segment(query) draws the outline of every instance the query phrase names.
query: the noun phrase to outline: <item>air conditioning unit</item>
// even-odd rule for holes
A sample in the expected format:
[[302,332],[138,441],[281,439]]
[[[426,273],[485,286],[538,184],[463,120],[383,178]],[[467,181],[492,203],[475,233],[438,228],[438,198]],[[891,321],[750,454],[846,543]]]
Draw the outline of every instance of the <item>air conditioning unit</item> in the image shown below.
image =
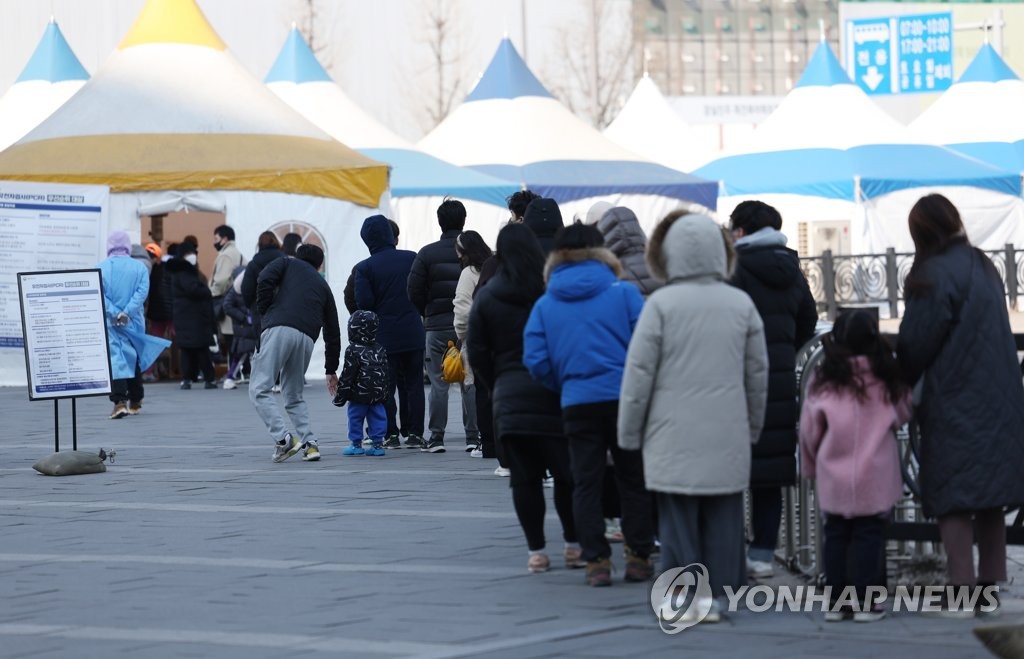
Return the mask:
[[824,221],[802,222],[798,223],[798,251],[801,256],[818,256],[827,250],[831,250],[833,254],[849,254],[851,250],[850,229],[850,222],[843,220],[835,220],[833,221]]

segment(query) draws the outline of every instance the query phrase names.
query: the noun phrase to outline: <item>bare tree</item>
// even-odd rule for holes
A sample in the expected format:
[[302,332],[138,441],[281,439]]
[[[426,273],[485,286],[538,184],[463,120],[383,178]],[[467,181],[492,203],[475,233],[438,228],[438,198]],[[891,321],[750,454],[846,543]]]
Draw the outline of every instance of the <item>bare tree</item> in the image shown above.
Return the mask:
[[545,77],[554,82],[548,88],[575,113],[588,119],[595,127],[604,128],[613,120],[630,90],[633,68],[631,63],[634,55],[634,32],[631,25],[632,15],[628,2],[609,0],[581,0],[580,4],[588,14],[578,24],[559,28],[560,72]]
[[464,81],[462,27],[456,4],[453,0],[431,0],[425,7],[425,43],[429,47],[431,64],[421,77],[422,85],[426,85],[426,115],[423,122],[425,130],[429,131],[446,118],[460,99],[460,94],[464,93],[463,85]]
[[325,69],[330,72],[333,64],[329,44],[329,36],[328,26],[321,13],[320,0],[298,0],[300,20],[296,22],[296,26],[318,60]]

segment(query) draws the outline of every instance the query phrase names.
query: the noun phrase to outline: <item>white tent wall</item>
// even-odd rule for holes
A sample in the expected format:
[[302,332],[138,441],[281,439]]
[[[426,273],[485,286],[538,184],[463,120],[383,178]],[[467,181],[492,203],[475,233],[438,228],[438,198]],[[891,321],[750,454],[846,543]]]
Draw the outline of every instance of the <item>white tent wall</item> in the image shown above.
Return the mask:
[[637,194],[622,194],[620,195],[606,195],[581,199],[559,204],[563,220],[567,224],[571,223],[574,217],[585,219],[587,212],[593,204],[599,201],[605,201],[617,207],[621,206],[626,207],[633,211],[645,233],[649,236],[658,223],[670,212],[683,207],[693,212],[715,214],[702,206],[675,198],[655,195]]
[[[422,247],[439,239],[441,231],[437,221],[436,210],[445,198],[440,196],[393,197],[391,204],[394,209],[394,217],[389,216],[400,225],[399,248],[416,251]],[[509,210],[504,206],[498,206],[478,201],[456,198],[465,205],[467,212],[466,230],[476,230],[493,250],[498,233],[510,216]]]

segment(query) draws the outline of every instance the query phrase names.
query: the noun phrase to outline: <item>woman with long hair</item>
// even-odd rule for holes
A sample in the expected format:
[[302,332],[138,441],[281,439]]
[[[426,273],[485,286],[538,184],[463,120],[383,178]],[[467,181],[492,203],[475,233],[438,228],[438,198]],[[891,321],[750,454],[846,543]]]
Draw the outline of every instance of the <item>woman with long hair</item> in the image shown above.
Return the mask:
[[492,393],[496,431],[510,469],[510,482],[514,506],[528,544],[528,570],[535,573],[547,571],[550,566],[544,534],[545,502],[543,487],[545,472],[550,471],[554,480],[554,502],[563,529],[565,565],[570,568],[584,567],[577,541],[572,507],[573,489],[569,458],[568,441],[564,435],[559,395],[531,379],[523,363],[523,332],[533,306],[545,289],[543,273],[545,259],[537,238],[528,226],[510,223],[500,231],[497,241],[498,272],[478,293],[470,314],[467,345],[477,376]]
[[[951,586],[991,585],[1006,580],[1006,540],[1003,507],[1024,504],[1024,480],[1019,472],[1024,461],[1024,390],[1001,277],[987,257],[969,243],[958,209],[943,195],[931,194],[921,198],[909,213],[909,231],[915,245],[915,260],[906,281],[906,310],[900,329],[897,354],[904,380],[915,388],[916,415],[922,431],[920,455],[920,483],[924,514],[938,519],[939,530],[948,559],[947,569]],[[953,611],[943,607],[945,612],[962,618],[975,615],[971,607]],[[975,537],[979,548],[979,562],[976,574],[972,552]]]
[[[456,239],[455,248],[462,268],[453,301],[454,330],[461,346],[466,340],[470,311],[473,304],[473,296],[480,278],[482,265],[492,256],[492,251],[478,232],[471,230],[460,233]],[[470,398],[467,404],[476,404],[475,398],[478,394],[475,388],[474,375],[466,351],[462,352],[465,377],[463,383]],[[481,440],[479,436],[467,439],[465,451],[470,452],[475,456],[481,455]],[[483,434],[487,429],[480,429]]]

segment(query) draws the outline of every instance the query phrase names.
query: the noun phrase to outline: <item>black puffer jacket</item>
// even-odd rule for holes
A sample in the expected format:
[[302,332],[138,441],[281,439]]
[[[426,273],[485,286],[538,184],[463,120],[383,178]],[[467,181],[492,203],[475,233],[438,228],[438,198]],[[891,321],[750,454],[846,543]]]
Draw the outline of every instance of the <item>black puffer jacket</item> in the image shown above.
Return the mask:
[[454,312],[453,305],[457,284],[461,274],[461,267],[455,248],[455,242],[460,230],[447,230],[442,233],[441,240],[427,245],[420,250],[413,262],[407,284],[407,295],[424,320],[424,327],[426,331],[454,330]]
[[797,253],[785,247],[782,235],[777,233],[774,239],[746,245],[737,245],[737,268],[731,283],[747,293],[753,301],[763,321],[769,361],[768,401],[761,438],[753,447],[751,487],[769,487],[793,485],[796,481],[797,424],[799,416],[795,370],[796,351],[813,337],[817,316],[815,302],[800,267]]
[[1002,279],[986,256],[962,241],[926,261],[908,282],[908,297],[899,335],[897,354],[906,380],[912,383],[924,378],[916,416],[921,426],[920,481],[924,514],[929,517],[1024,504],[1024,388],[1008,316]]
[[[232,321],[233,337],[232,350],[233,354],[242,354],[253,351],[256,347],[258,336],[255,326],[252,312],[245,304],[241,294],[235,290],[235,286],[231,285],[224,297],[223,306],[225,313]],[[239,266],[233,274],[233,282],[244,270],[245,266]]]
[[607,211],[596,225],[604,237],[606,246],[619,260],[623,269],[622,279],[636,285],[646,298],[662,285],[651,275],[646,262],[646,251],[647,239],[633,211],[624,207],[616,207]]
[[351,315],[348,324],[349,344],[345,351],[343,368],[334,402],[337,406],[351,401],[362,404],[384,403],[389,391],[389,372],[387,352],[376,340],[379,323],[377,316],[372,311],[358,310]]
[[175,257],[166,263],[170,282],[173,310],[173,323],[175,330],[175,343],[182,348],[203,348],[214,344],[213,338],[217,328],[215,324],[211,293],[205,278],[194,265],[179,257]]
[[523,288],[510,280],[500,270],[484,288],[479,289],[470,314],[467,348],[474,372],[492,393],[494,415],[498,437],[504,439],[529,436],[561,436],[563,432],[560,396],[532,379],[523,364],[523,331],[535,301]]
[[245,273],[241,286],[241,291],[245,304],[251,309],[255,310],[256,297],[257,291],[257,282],[259,275],[267,265],[277,259],[285,256],[281,250],[275,247],[266,247],[257,252],[246,266]]
[[149,320],[157,322],[164,322],[172,320],[173,314],[173,301],[167,281],[169,277],[166,262],[158,262],[153,264],[150,274],[150,284],[146,316]]

